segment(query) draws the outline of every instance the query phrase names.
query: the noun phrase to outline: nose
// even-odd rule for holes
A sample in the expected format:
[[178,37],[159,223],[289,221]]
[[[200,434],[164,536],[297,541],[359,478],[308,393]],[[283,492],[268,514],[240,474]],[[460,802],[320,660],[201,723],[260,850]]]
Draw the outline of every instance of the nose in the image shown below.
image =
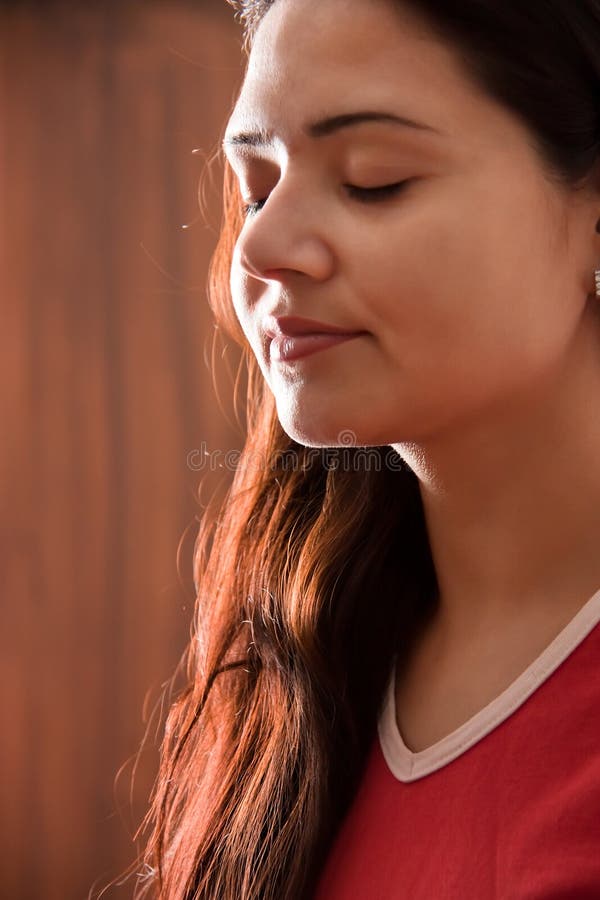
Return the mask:
[[323,213],[322,205],[297,184],[280,181],[270,193],[261,210],[249,216],[244,225],[237,241],[236,255],[239,265],[245,274],[264,281],[282,281],[291,273],[300,273],[318,281],[326,280],[333,272],[335,259],[328,233],[327,218]]

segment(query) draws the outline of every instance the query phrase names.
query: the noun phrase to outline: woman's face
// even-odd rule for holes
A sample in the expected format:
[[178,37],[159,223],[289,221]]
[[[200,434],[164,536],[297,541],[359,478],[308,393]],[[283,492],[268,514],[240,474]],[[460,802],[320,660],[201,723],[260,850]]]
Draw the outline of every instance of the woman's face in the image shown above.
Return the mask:
[[[277,0],[259,26],[242,89],[227,128],[226,140],[239,132],[268,132],[273,140],[259,145],[246,139],[225,147],[246,203],[264,201],[248,216],[235,247],[230,285],[238,318],[275,398],[280,422],[290,436],[309,447],[347,443],[349,431],[359,446],[421,440],[494,411],[498,414],[539,378],[560,364],[593,286],[586,230],[594,228],[593,209],[582,215],[582,197],[549,183],[524,124],[481,92],[462,71],[455,51],[432,36],[409,11],[382,0]],[[278,360],[265,329],[265,319],[271,315],[308,317],[361,335],[295,360]],[[384,114],[389,119],[356,121],[310,133],[308,126],[324,119],[363,112]],[[406,181],[395,195],[357,193],[347,187],[373,188]],[[408,118],[423,128],[392,121],[391,117]]]

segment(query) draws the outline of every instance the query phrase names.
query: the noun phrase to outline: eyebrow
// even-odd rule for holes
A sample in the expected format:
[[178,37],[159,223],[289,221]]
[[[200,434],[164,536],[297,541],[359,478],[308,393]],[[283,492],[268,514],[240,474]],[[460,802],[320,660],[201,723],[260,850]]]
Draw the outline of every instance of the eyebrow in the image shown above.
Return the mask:
[[[406,117],[396,115],[391,113],[374,111],[358,111],[328,117],[307,125],[303,129],[303,133],[312,138],[318,138],[326,136],[345,128],[357,125],[364,122],[383,122],[424,131],[440,135],[444,133],[431,126]],[[265,147],[274,146],[275,138],[273,132],[263,129],[259,129],[251,132],[240,132],[226,136],[222,143],[223,149],[240,146]]]

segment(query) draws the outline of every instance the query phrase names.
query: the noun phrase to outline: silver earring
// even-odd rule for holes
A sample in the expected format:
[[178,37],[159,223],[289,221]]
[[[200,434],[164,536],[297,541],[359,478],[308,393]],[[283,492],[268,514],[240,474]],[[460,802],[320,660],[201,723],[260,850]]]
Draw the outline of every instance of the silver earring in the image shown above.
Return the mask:
[[600,299],[600,269],[596,269],[594,275],[595,273],[595,289],[596,297]]

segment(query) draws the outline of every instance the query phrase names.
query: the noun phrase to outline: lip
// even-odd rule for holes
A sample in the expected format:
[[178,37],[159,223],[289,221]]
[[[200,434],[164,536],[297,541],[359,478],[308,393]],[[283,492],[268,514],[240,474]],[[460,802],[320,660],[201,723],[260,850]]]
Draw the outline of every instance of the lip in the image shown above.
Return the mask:
[[308,318],[295,316],[267,316],[264,322],[264,330],[267,335],[272,338],[284,336],[292,337],[317,334],[322,335],[326,334],[343,335],[356,335],[362,332]]
[[365,332],[343,333],[308,333],[291,336],[281,334],[272,337],[270,344],[270,356],[273,361],[285,363],[296,361],[318,352],[324,350],[360,336]]

